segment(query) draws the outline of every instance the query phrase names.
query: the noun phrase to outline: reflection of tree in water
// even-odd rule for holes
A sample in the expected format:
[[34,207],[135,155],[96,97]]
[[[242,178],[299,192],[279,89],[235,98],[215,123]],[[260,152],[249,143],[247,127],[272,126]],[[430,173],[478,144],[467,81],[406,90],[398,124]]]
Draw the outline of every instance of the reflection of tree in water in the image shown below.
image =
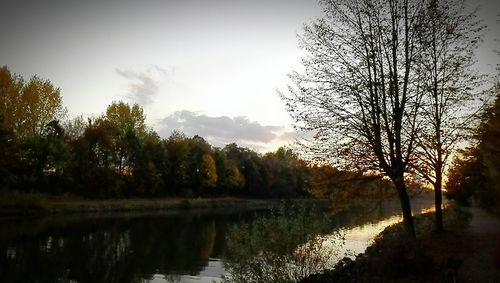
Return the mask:
[[[2,227],[12,227],[12,229],[3,229],[0,233],[0,275],[2,282],[68,282],[72,280],[79,282],[139,282],[157,273],[170,274],[184,274],[197,275],[208,263],[209,257],[220,257],[223,252],[225,230],[228,223],[233,223],[238,220],[239,215],[233,214],[207,215],[203,214],[185,213],[180,215],[139,217],[126,219],[106,218],[52,220],[42,220],[42,226],[37,220],[18,225],[13,222],[2,223]],[[16,227],[21,228],[16,232]]]

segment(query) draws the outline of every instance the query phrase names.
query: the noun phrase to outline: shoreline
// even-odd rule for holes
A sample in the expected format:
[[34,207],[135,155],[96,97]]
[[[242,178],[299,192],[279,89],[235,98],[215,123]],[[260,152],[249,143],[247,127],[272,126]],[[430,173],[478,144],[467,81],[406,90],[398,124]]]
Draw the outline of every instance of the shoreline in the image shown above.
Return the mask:
[[21,216],[55,215],[68,214],[80,214],[84,215],[89,214],[134,212],[180,211],[195,210],[210,210],[224,208],[249,209],[270,209],[278,205],[283,202],[304,203],[311,203],[318,204],[322,206],[329,206],[329,200],[308,198],[286,199],[257,199],[230,197],[210,198],[156,198],[104,199],[88,199],[73,197],[59,197],[22,195],[20,196],[0,196],[0,217]]
[[[471,282],[497,282],[500,278],[500,270],[495,270],[494,254],[496,242],[500,232],[500,218],[477,207],[462,207],[455,204],[444,210],[445,231],[437,233],[433,229],[433,212],[425,213],[414,218],[417,230],[417,238],[415,242],[408,242],[404,240],[404,230],[402,224],[398,223],[387,227],[384,231],[377,235],[373,244],[367,248],[365,252],[357,255],[353,258],[344,258],[335,266],[320,273],[311,275],[298,282],[302,283],[353,282],[448,282],[466,281]],[[498,244],[500,248],[500,239]]]

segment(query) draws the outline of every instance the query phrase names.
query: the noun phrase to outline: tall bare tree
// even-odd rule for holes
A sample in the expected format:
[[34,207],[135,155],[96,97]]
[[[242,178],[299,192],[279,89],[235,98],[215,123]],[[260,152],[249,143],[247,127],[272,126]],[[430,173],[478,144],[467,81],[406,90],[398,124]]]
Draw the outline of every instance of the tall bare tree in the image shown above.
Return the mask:
[[448,167],[451,155],[464,137],[464,130],[481,107],[481,103],[474,92],[482,81],[482,77],[478,75],[474,68],[475,59],[474,52],[481,41],[481,32],[483,27],[474,12],[468,12],[464,0],[427,0],[419,23],[417,32],[422,50],[418,59],[419,74],[421,78],[421,88],[425,95],[419,117],[418,154],[412,167],[434,187],[435,195],[435,229],[440,232],[443,228],[442,211],[442,191],[444,170]]
[[311,148],[316,149],[316,153],[327,154],[340,164],[362,167],[383,173],[391,179],[395,186],[401,203],[404,225],[410,238],[414,238],[415,234],[410,204],[404,177],[416,147],[417,115],[420,110],[422,99],[418,70],[414,65],[419,54],[417,31],[417,24],[424,6],[422,1],[392,0],[324,0],[320,2],[325,16],[306,26],[300,43],[307,55],[303,59],[304,72],[293,72],[290,77],[293,82],[288,93],[280,93],[299,129],[317,132]]

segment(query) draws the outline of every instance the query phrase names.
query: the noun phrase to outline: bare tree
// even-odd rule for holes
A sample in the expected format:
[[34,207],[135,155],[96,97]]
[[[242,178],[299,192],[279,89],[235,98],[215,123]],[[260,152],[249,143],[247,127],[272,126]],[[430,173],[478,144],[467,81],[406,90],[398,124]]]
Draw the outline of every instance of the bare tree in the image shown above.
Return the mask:
[[320,0],[325,16],[304,27],[304,35],[300,37],[301,43],[307,54],[303,60],[304,72],[293,72],[290,76],[293,84],[287,93],[281,93],[282,98],[286,103],[287,109],[296,122],[298,129],[317,132],[311,148],[316,148],[316,152],[328,155],[338,164],[350,165],[378,171],[388,176],[394,184],[400,200],[405,228],[410,238],[415,238],[415,234],[410,204],[404,178],[416,147],[417,117],[421,106],[422,96],[418,70],[414,65],[419,54],[419,43],[416,34],[423,7],[423,1],[393,0]]
[[474,12],[467,12],[464,0],[427,0],[417,30],[420,43],[421,52],[416,65],[419,69],[418,73],[421,79],[421,87],[424,94],[423,106],[419,114],[418,154],[411,167],[434,187],[435,195],[435,229],[439,231],[443,230],[442,209],[442,197],[443,175],[450,161],[450,156],[465,136],[464,131],[475,115],[482,107],[477,95],[473,93],[482,81],[482,77],[477,74],[473,67],[475,62],[474,52],[481,40],[481,31],[483,27],[477,19]]

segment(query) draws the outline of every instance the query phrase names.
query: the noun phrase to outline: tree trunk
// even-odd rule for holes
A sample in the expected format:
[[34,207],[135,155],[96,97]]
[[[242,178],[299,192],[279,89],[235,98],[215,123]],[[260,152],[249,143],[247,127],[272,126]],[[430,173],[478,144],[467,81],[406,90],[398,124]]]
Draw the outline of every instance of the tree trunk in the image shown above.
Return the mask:
[[442,202],[442,178],[441,169],[439,168],[436,173],[436,182],[434,183],[435,201],[435,229],[438,233],[444,230],[443,223]]
[[393,178],[393,182],[396,187],[398,194],[402,210],[403,216],[403,223],[409,240],[415,240],[416,238],[414,225],[409,197],[407,191],[403,176]]

